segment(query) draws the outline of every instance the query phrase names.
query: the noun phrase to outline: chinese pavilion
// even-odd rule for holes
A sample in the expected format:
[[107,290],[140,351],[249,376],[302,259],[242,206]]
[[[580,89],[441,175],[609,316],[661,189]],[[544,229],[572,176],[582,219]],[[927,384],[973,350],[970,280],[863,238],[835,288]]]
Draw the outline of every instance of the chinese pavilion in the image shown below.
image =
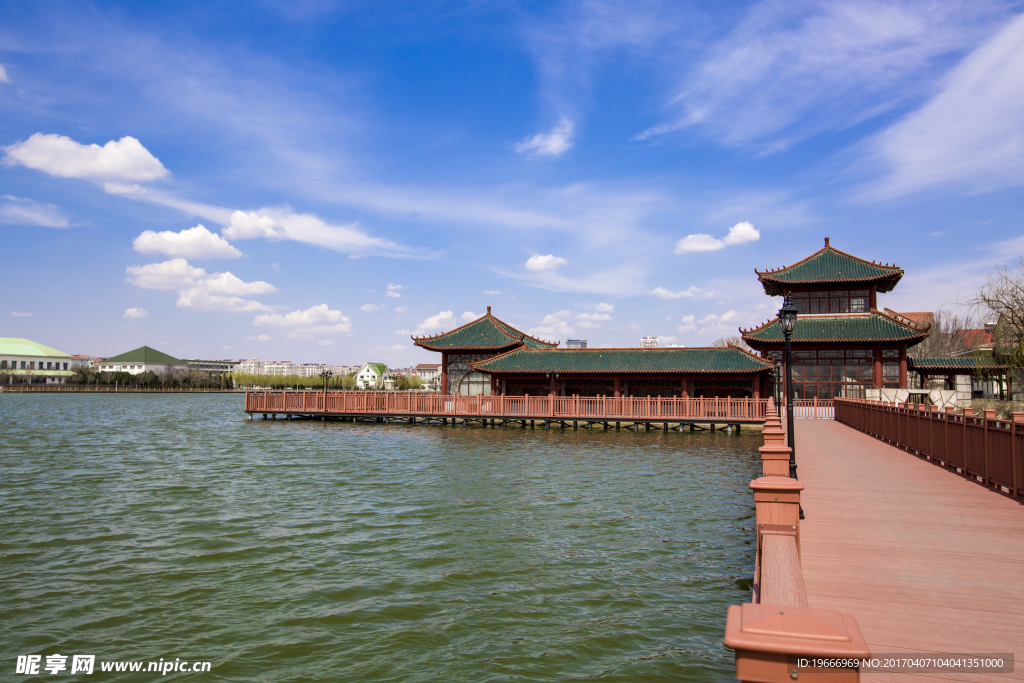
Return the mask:
[[558,344],[540,340],[525,334],[491,315],[491,307],[487,306],[487,315],[448,332],[428,337],[413,337],[414,345],[442,353],[441,374],[441,390],[443,394],[480,395],[490,395],[495,392],[491,380],[470,365],[474,362],[487,359],[504,353],[522,348],[532,348],[545,349],[556,348]]
[[489,306],[486,315],[452,331],[430,337],[412,338],[417,346],[442,353],[442,391],[447,394],[477,395],[481,394],[582,396],[747,397],[755,398],[767,394],[771,362],[734,346],[724,348],[582,349],[559,349],[557,344],[536,339],[493,317]]
[[[794,265],[774,270],[756,271],[766,294],[773,296],[789,296],[799,312],[791,340],[793,355],[792,373],[795,397],[829,399],[836,397],[864,398],[870,388],[907,388],[907,350],[928,337],[930,325],[915,319],[920,316],[877,310],[877,294],[891,291],[903,276],[903,270],[897,266],[867,261],[831,247],[829,238],[825,238],[825,247]],[[777,317],[756,328],[740,331],[744,341],[767,358],[781,359],[784,339]]]

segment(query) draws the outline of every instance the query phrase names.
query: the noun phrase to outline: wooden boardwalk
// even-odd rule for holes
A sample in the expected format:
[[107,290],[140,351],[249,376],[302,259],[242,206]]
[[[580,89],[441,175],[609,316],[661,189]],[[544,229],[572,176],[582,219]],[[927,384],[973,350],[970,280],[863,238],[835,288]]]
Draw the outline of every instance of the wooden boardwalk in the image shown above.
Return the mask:
[[1024,505],[842,424],[827,420],[801,420],[796,423],[798,474],[805,487],[801,501],[807,518],[801,522],[802,567],[810,607],[838,610],[855,617],[872,653],[1014,653],[1016,661],[1014,674],[861,673],[862,681],[947,681],[1024,680]]

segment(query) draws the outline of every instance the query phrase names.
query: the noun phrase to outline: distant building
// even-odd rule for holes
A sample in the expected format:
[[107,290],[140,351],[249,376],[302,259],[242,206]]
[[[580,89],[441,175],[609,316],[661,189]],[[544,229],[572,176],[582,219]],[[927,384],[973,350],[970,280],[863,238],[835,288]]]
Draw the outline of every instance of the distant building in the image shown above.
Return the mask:
[[188,361],[181,360],[147,346],[143,346],[131,351],[105,359],[94,367],[102,372],[124,372],[133,375],[137,375],[147,372],[153,372],[159,374],[167,374],[179,371],[187,371],[189,367]]
[[261,375],[265,374],[264,366],[264,362],[257,359],[241,360],[237,368],[238,372],[246,373],[256,375]]
[[264,363],[264,370],[263,374],[271,376],[285,376],[297,374],[297,365],[290,361],[273,361]]
[[335,365],[333,368],[334,374],[337,376],[348,376],[358,372],[361,366]]
[[88,354],[75,354],[70,357],[70,369],[74,370],[78,368],[87,368],[91,367],[93,361],[96,360],[96,357]]
[[385,363],[364,363],[357,372],[356,377],[356,384],[359,389],[392,389],[394,384],[394,376]]
[[588,340],[567,340],[565,343],[565,348],[570,349],[584,349],[588,348]]
[[424,388],[434,391],[440,390],[441,370],[441,364],[429,364],[421,363],[416,366],[415,369],[422,382]]
[[658,348],[658,338],[654,336],[646,336],[641,339],[641,348]]
[[230,373],[236,371],[240,364],[240,361],[232,360],[187,360],[189,370],[193,370],[207,372],[213,375],[220,375]]
[[5,384],[22,383],[55,384],[65,383],[66,378],[75,374],[69,369],[72,356],[24,338],[0,338],[0,377]]

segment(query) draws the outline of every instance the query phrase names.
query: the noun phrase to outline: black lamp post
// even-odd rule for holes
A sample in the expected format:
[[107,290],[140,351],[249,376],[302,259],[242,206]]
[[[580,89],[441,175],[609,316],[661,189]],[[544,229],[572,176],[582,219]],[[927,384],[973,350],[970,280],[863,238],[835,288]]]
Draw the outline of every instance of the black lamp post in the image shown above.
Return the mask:
[[324,391],[326,394],[330,378],[333,376],[333,372],[329,369],[325,369],[319,374],[324,383]]
[[789,464],[790,477],[796,479],[795,444],[793,396],[791,361],[791,336],[795,328],[798,310],[791,302],[789,295],[787,294],[782,307],[778,313],[780,326],[784,335],[785,341],[784,359],[785,369],[786,410],[787,414],[788,445],[791,450]]
[[782,391],[782,378],[783,374],[782,357],[776,357],[773,373],[774,383],[773,389],[775,404],[777,407],[781,403]]

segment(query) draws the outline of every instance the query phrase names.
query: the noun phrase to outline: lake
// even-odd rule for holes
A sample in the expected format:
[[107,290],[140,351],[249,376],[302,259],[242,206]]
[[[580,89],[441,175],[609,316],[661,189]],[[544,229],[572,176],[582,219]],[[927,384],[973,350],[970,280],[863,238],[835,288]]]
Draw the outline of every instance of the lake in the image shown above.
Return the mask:
[[96,655],[96,676],[40,674],[39,680],[110,680],[137,675],[99,672],[101,661],[210,661],[210,673],[168,673],[164,680],[247,681],[702,681],[733,680],[732,654],[721,644],[727,605],[749,601],[753,558],[753,502],[747,485],[760,471],[760,432],[642,432],[508,427],[398,425],[245,420],[242,395],[0,394],[0,644],[6,681],[19,655],[71,655]]

